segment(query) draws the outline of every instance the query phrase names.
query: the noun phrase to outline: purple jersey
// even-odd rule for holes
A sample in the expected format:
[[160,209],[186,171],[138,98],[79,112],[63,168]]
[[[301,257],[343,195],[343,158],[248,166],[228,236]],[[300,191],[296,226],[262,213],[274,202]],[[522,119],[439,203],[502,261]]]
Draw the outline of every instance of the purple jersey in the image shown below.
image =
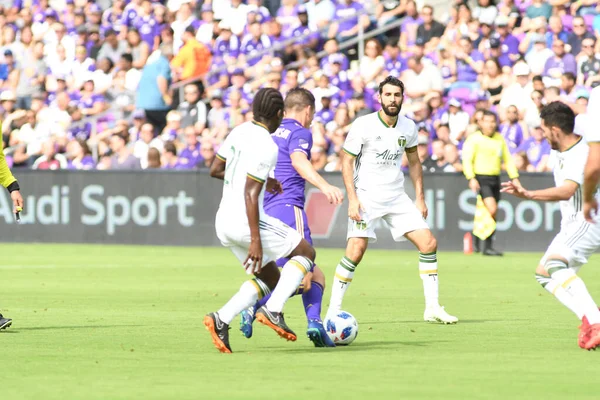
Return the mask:
[[546,140],[542,140],[540,143],[536,142],[535,138],[531,137],[522,142],[515,152],[522,152],[526,153],[528,159],[530,164],[535,167],[539,164],[543,157],[550,154],[551,150],[550,144]]
[[[466,60],[456,60],[457,68],[457,81],[462,82],[476,82],[478,75],[477,73]],[[475,49],[470,55],[474,62],[483,61],[484,59],[484,55]]]
[[333,20],[342,22],[339,22],[338,32],[339,34],[344,32],[349,31],[358,25],[359,19],[359,13],[364,11],[364,7],[359,3],[353,0],[349,5],[342,3],[338,3],[335,9],[334,16]]
[[311,41],[315,39],[319,39],[319,33],[311,31],[308,26],[297,26],[292,32],[291,37],[305,37],[297,43],[305,46],[309,45]]
[[346,71],[340,71],[339,73],[330,77],[330,84],[335,87],[337,87],[341,92],[342,97],[345,93],[350,91],[351,89],[350,81],[348,79]]
[[219,36],[215,41],[213,52],[214,57],[218,60],[221,60],[225,55],[229,56],[233,58],[237,58],[240,48],[240,44],[239,39],[235,36],[233,34],[229,40],[225,40]]
[[508,34],[505,38],[501,38],[501,50],[503,55],[507,55],[510,54],[512,55],[519,54],[519,50],[518,50],[520,42],[516,37],[511,34]]
[[183,149],[180,153],[178,159],[178,163],[184,168],[193,169],[191,168],[196,168],[198,164],[205,160],[200,153],[200,143],[197,143],[194,147],[190,148],[189,146]]
[[112,29],[118,33],[120,33],[122,29],[123,23],[123,13],[118,14],[111,8],[106,10],[105,10],[102,16],[102,20],[101,25],[103,29]]
[[522,128],[518,123],[512,124],[505,123],[500,126],[500,132],[504,138],[511,154],[514,154],[521,144],[523,140],[523,132]]
[[246,60],[249,66],[253,66],[260,62],[263,56],[258,54],[266,49],[271,47],[271,39],[266,35],[264,34],[257,40],[250,36],[247,36],[242,42],[240,50],[241,53],[246,55]]
[[70,140],[80,139],[83,140],[88,140],[91,135],[92,130],[92,126],[90,122],[88,122],[81,124],[73,123],[67,132],[67,138]]
[[329,76],[332,75],[331,69],[331,65],[335,62],[340,63],[341,71],[347,71],[349,68],[349,61],[347,57],[343,54],[339,53],[335,53],[327,56],[322,59],[320,64],[321,68],[325,74]]
[[407,45],[411,46],[415,44],[417,37],[417,28],[424,22],[420,16],[415,17],[406,16],[400,28],[401,32],[406,33],[407,37]]
[[121,26],[124,27],[129,28],[133,27],[134,20],[135,20],[138,15],[138,13],[133,3],[130,3],[130,5],[126,6],[123,13],[121,17]]
[[92,156],[90,155],[86,155],[88,156],[84,156],[81,160],[69,160],[67,168],[70,169],[84,170],[88,170],[95,169],[96,165]]
[[284,119],[281,125],[276,132],[271,135],[279,149],[279,153],[275,170],[275,178],[283,185],[283,194],[274,195],[270,193],[265,193],[264,201],[265,209],[266,210],[275,205],[287,204],[301,208],[304,208],[305,198],[305,181],[293,167],[291,159],[291,154],[295,152],[303,153],[310,161],[311,150],[313,141],[311,131],[303,127],[298,121],[291,119]]
[[288,37],[292,34],[293,28],[297,25],[298,21],[298,16],[297,7],[290,8],[284,7],[280,7],[277,12],[277,19],[281,26],[283,35]]
[[139,16],[133,22],[134,26],[138,29],[141,39],[149,45],[151,50],[153,48],[155,39],[160,33],[159,29],[159,25],[156,20],[153,16]]
[[319,111],[315,113],[315,115],[314,120],[321,123],[324,125],[334,120],[334,111],[328,108],[328,109],[323,108]]
[[404,58],[399,54],[394,60],[388,55],[384,53],[385,67],[386,71],[391,75],[397,78],[399,78],[402,72],[407,69],[406,62]]
[[562,75],[566,72],[572,72],[576,77],[577,73],[577,62],[574,56],[568,53],[566,53],[562,58],[550,57],[546,62],[543,75],[548,76],[558,73]]

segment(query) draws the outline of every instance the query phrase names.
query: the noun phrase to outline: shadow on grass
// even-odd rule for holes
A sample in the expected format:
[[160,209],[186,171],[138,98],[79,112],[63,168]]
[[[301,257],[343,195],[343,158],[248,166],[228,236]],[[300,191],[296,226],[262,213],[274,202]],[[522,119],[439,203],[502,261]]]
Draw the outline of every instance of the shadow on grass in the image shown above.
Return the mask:
[[268,352],[295,353],[327,353],[335,351],[340,352],[373,351],[371,350],[378,349],[397,348],[402,346],[419,347],[426,347],[433,344],[450,342],[445,340],[417,341],[360,341],[360,340],[348,346],[339,346],[335,348],[317,348],[313,347],[291,348],[268,348]]
[[[402,324],[411,325],[416,324],[426,326],[435,326],[437,325],[444,326],[444,324],[438,323],[432,323],[426,322],[422,320],[399,320],[395,321],[362,321],[358,322],[363,326],[368,325],[398,325]],[[466,324],[478,324],[489,323],[521,321],[532,321],[529,319],[512,319],[489,319],[485,320],[479,319],[468,319],[464,320],[462,319],[456,324],[448,324],[448,326]]]
[[111,328],[134,327],[140,327],[146,325],[85,325],[83,326],[55,326],[33,327],[24,327],[16,329],[11,329],[3,331],[2,330],[2,334],[7,333],[17,333],[23,331],[33,331],[56,330],[64,330],[87,329],[94,329],[92,328],[101,329]]

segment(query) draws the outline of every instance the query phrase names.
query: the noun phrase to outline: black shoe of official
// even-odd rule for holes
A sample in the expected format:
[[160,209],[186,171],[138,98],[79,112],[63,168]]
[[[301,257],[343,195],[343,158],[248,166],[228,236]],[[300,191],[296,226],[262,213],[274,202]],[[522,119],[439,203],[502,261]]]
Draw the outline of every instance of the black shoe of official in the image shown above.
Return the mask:
[[479,237],[473,236],[474,252],[476,253],[480,253],[481,251],[481,241]]
[[11,326],[12,324],[12,320],[8,318],[4,318],[1,313],[0,316],[0,330],[5,329]]
[[296,341],[297,337],[295,333],[289,328],[285,322],[284,318],[283,313],[278,313],[269,311],[264,305],[256,312],[255,316],[256,320],[272,329],[281,337],[289,341]]
[[486,256],[503,256],[503,253],[494,249],[494,248],[489,247],[483,251],[483,255]]
[[204,324],[211,335],[213,343],[218,350],[223,353],[232,353],[232,351],[229,342],[229,325],[221,321],[217,313],[208,313],[204,318]]

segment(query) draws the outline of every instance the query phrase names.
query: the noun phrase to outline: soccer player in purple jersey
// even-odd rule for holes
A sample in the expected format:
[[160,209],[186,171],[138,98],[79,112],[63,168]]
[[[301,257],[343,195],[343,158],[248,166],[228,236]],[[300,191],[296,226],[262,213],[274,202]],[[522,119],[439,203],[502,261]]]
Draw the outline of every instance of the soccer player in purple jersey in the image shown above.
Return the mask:
[[[315,99],[311,92],[302,88],[294,88],[287,94],[285,101],[285,116],[279,128],[272,136],[279,149],[278,159],[275,169],[275,179],[282,183],[283,194],[266,193],[264,202],[265,212],[295,229],[312,245],[311,233],[307,223],[307,217],[304,211],[306,181],[318,188],[332,204],[342,204],[343,194],[339,188],[331,185],[315,170],[310,161],[312,142],[312,135],[309,129],[315,114]],[[295,294],[302,294],[303,301],[308,321],[307,335],[316,347],[335,347],[324,330],[321,318],[321,306],[325,282],[324,273],[315,265],[313,272],[309,274]],[[268,296],[259,301],[256,305],[242,312],[241,317],[240,329],[247,338],[252,337],[252,325],[255,311],[268,301]],[[288,260],[282,258],[276,262],[279,267],[283,267]]]

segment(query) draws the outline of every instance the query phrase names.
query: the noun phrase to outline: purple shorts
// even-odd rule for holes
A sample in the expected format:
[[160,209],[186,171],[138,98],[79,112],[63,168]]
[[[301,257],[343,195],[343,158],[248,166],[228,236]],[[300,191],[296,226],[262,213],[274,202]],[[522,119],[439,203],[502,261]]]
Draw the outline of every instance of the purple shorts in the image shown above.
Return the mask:
[[[310,229],[308,225],[307,216],[305,212],[302,208],[288,204],[280,204],[269,207],[264,210],[269,215],[281,221],[292,228],[298,231],[302,237],[312,245],[312,241]],[[277,259],[277,266],[282,267],[287,261],[287,259]]]

